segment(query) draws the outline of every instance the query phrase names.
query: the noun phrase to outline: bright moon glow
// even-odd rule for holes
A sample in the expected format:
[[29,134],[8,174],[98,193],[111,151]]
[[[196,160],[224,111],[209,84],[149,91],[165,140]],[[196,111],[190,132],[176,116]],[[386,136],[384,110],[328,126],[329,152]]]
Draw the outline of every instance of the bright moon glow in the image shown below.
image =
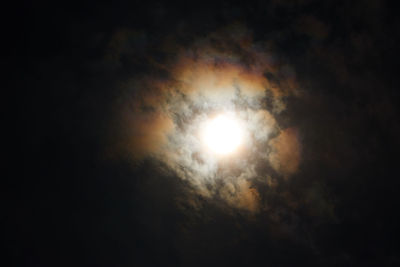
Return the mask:
[[234,151],[241,144],[242,140],[242,132],[240,128],[238,123],[233,119],[227,116],[223,115],[219,115],[213,119],[208,122],[205,127],[203,136],[205,144],[214,152],[217,154],[223,155],[228,154]]

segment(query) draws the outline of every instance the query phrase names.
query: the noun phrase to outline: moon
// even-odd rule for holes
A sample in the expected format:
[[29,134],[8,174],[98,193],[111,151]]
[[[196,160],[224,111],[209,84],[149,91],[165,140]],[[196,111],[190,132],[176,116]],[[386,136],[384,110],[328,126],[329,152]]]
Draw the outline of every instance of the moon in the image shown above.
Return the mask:
[[234,117],[223,114],[221,114],[210,120],[206,123],[203,135],[203,141],[208,148],[213,152],[218,155],[225,155],[233,153],[237,148],[241,145],[243,137],[243,132],[239,124]]

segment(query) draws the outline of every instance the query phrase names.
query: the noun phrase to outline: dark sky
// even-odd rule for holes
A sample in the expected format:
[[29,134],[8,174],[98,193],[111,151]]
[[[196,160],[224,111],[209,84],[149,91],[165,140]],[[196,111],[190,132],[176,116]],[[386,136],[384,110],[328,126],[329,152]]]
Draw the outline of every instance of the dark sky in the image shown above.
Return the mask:
[[[181,4],[147,1],[112,2],[26,1],[3,8],[7,15],[2,41],[7,45],[3,62],[11,73],[7,78],[16,102],[6,114],[15,113],[11,158],[17,162],[8,180],[3,202],[6,206],[4,242],[11,266],[394,266],[400,263],[398,220],[399,185],[398,164],[400,126],[398,122],[398,53],[399,27],[398,12],[390,1],[352,1],[275,0],[271,1],[210,1],[189,1]],[[115,130],[118,99],[129,99],[140,104],[143,89],[125,90],[132,82],[144,78],[151,81],[171,81],[174,77],[169,69],[180,56],[193,47],[227,44],[224,56],[239,55],[237,64],[250,68],[258,61],[246,57],[242,44],[235,44],[243,30],[251,37],[251,51],[268,51],[280,70],[263,74],[266,79],[282,88],[290,75],[295,72],[297,93],[282,94],[285,108],[282,112],[271,112],[283,133],[295,133],[301,152],[290,177],[267,163],[257,165],[257,175],[275,176],[274,185],[261,180],[251,182],[261,204],[256,212],[246,212],[226,204],[216,195],[209,199],[197,194],[190,182],[181,178],[163,162],[148,156],[135,144],[128,152],[116,149],[119,137]],[[265,98],[262,104],[265,110],[273,110],[273,105]]]

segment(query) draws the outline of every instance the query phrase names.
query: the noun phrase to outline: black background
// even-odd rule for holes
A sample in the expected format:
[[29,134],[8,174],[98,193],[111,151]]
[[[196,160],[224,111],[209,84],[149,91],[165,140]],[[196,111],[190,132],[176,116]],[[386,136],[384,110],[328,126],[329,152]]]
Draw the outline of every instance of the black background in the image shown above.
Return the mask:
[[[11,117],[12,141],[4,140],[11,149],[8,159],[16,163],[7,177],[4,198],[6,226],[4,230],[7,258],[15,266],[358,266],[393,266],[399,264],[398,205],[399,176],[398,163],[399,126],[398,121],[398,11],[389,1],[311,1],[243,1],[239,3],[194,1],[178,4],[148,1],[138,2],[65,2],[25,1],[4,7],[2,42],[8,47],[3,52],[3,64],[10,73],[6,79],[13,97],[3,98],[6,117]],[[229,215],[208,203],[200,214],[185,213],[175,205],[174,197],[184,194],[185,184],[174,177],[158,171],[155,162],[146,161],[137,167],[127,160],[109,161],[102,158],[103,134],[106,128],[115,81],[146,72],[148,67],[141,57],[148,54],[163,61],[165,55],[157,53],[157,43],[183,25],[183,33],[175,34],[182,44],[190,44],[196,39],[230,23],[244,23],[253,33],[254,41],[273,40],[279,52],[295,69],[300,86],[309,96],[304,99],[288,99],[287,111],[277,120],[283,125],[293,125],[299,129],[303,149],[301,170],[288,185],[294,193],[305,191],[310,184],[318,184],[334,205],[335,220],[324,220],[301,209],[297,213],[297,233],[278,239],[262,214],[253,221],[241,215]],[[100,66],[100,60],[106,52],[111,35],[119,29],[136,29],[147,34],[146,43],[131,53],[135,60],[123,62],[121,67]],[[321,22],[327,30],[322,36],[316,35],[299,26],[304,16],[310,16]]]

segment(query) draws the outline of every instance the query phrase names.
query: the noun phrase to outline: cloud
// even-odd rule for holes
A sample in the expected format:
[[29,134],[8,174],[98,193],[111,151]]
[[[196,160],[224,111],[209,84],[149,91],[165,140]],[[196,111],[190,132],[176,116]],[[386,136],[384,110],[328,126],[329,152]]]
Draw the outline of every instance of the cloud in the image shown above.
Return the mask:
[[302,33],[320,40],[325,39],[329,34],[329,27],[321,21],[316,18],[316,17],[308,15],[304,15],[299,18],[297,22],[297,30]]
[[[132,160],[136,162],[149,157],[163,163],[180,178],[189,182],[197,194],[210,199],[220,199],[233,208],[254,213],[260,210],[261,200],[260,193],[254,185],[254,179],[262,177],[268,185],[266,174],[257,172],[257,166],[270,164],[280,174],[288,177],[298,170],[300,151],[294,130],[281,131],[275,116],[287,108],[284,97],[297,94],[294,70],[286,63],[274,61],[272,51],[265,51],[252,41],[251,32],[243,26],[234,25],[211,34],[186,48],[169,43],[161,49],[167,51],[175,50],[177,55],[158,63],[150,62],[154,69],[146,75],[134,77],[120,85],[122,92],[116,102],[116,131],[114,138],[118,150],[131,155]],[[245,130],[244,142],[239,150],[233,155],[221,159],[206,149],[200,138],[200,132],[207,120],[219,113],[232,113]],[[118,52],[123,46],[119,41],[127,39],[118,34]],[[267,101],[271,106],[266,106]]]
[[298,140],[296,130],[292,128],[289,128],[282,131],[279,136],[275,138],[270,141],[270,146],[272,147],[272,151],[269,158],[272,166],[275,170],[287,176],[295,173],[298,169],[300,161],[300,144]]
[[260,207],[260,197],[259,193],[251,184],[248,180],[239,177],[235,182],[229,182],[222,188],[220,192],[220,196],[225,200],[232,206],[239,209],[248,211],[253,213],[258,211]]

